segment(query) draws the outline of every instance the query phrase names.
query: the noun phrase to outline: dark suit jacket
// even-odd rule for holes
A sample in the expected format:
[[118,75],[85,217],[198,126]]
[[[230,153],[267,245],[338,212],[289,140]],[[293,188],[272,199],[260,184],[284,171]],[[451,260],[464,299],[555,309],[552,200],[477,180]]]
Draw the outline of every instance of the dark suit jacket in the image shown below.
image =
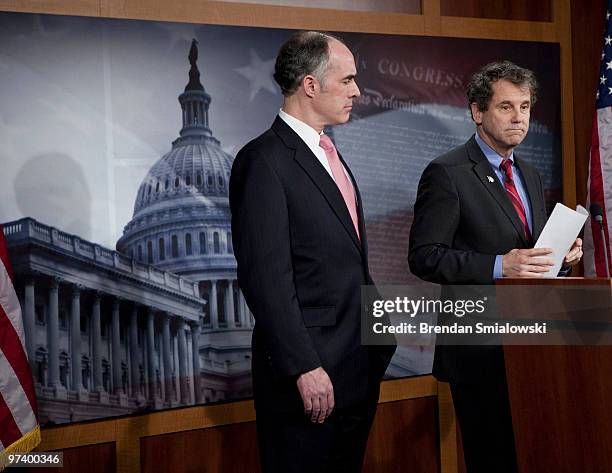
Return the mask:
[[[443,284],[460,284],[469,285],[492,284],[493,269],[496,255],[502,255],[514,248],[527,248],[533,245],[524,238],[522,224],[506,192],[473,136],[469,141],[432,161],[424,171],[419,184],[414,210],[414,219],[410,234],[409,264],[412,273],[427,281]],[[502,350],[498,347],[458,347],[437,345],[435,354],[433,373],[439,380],[455,382],[476,382],[501,374],[504,369]],[[536,170],[515,154],[514,160],[521,173],[530,202],[533,222],[533,240],[537,240],[547,220],[542,181]]]
[[351,176],[358,200],[360,240],[357,236],[342,196],[335,183],[301,138],[278,116],[270,129],[249,143],[238,153],[233,165],[230,183],[230,200],[234,251],[238,262],[238,281],[256,321],[253,337],[253,377],[256,408],[280,411],[304,409],[295,383],[299,375],[322,365],[331,378],[337,407],[352,405],[365,399],[368,395],[378,391],[378,385],[390,358],[389,353],[360,345],[360,286],[373,283],[368,270],[366,233],[364,225],[361,200],[355,179]]

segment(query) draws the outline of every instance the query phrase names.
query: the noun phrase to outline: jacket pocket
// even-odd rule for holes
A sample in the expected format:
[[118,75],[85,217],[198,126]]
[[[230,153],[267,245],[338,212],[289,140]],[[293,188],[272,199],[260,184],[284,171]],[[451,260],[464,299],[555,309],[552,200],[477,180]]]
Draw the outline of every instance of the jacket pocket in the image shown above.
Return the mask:
[[323,307],[306,307],[302,308],[302,316],[306,327],[333,326],[336,324],[336,313],[335,306],[325,306]]

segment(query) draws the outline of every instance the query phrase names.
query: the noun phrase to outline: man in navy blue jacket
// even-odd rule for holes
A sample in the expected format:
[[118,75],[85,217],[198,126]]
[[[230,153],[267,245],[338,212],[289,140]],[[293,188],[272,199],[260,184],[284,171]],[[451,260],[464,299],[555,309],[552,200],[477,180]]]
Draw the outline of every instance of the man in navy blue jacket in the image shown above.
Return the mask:
[[[536,100],[537,83],[533,73],[510,62],[505,61],[487,64],[471,78],[467,93],[471,114],[477,128],[476,133],[467,142],[432,161],[424,171],[419,184],[410,236],[409,262],[412,273],[428,281],[446,285],[458,284],[467,285],[490,284],[500,277],[525,278],[541,277],[553,263],[547,256],[551,250],[532,248],[547,220],[542,180],[534,168],[514,153],[514,148],[522,142],[528,132],[531,108]],[[516,459],[502,348],[498,346],[450,346],[438,345],[435,352],[433,372],[437,379],[449,382],[462,436],[468,473],[517,472]],[[566,257],[562,275],[566,275],[582,256],[582,241],[578,238]]]
[[238,265],[238,281],[256,321],[253,337],[253,376],[259,446],[263,472],[268,473],[311,472],[359,472],[377,402],[380,382],[393,352],[389,347],[367,347],[360,344],[360,287],[372,283],[368,268],[366,232],[362,204],[357,184],[347,165],[323,131],[324,126],[348,122],[354,99],[359,96],[354,58],[349,49],[337,38],[317,32],[300,32],[293,35],[282,47],[277,58],[274,76],[285,96],[282,109],[269,130],[248,144],[238,153],[233,166],[230,184],[233,242]]

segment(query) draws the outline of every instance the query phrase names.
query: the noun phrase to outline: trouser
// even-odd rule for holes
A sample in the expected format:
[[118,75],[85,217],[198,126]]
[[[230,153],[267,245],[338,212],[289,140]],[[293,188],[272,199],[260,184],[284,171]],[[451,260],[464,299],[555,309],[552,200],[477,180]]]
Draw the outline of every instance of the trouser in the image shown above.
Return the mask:
[[354,406],[336,409],[322,424],[313,423],[301,412],[286,413],[258,412],[256,421],[262,473],[361,473],[368,436],[377,407],[377,399],[371,399]]
[[493,382],[475,383],[450,383],[455,410],[461,433],[465,461],[468,473],[514,473],[518,471],[507,384],[504,377]]

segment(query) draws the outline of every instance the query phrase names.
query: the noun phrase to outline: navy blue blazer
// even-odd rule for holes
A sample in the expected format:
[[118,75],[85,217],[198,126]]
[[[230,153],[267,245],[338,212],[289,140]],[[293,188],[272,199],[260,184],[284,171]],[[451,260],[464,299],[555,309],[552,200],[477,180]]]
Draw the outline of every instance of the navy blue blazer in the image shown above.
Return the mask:
[[[500,184],[488,161],[473,137],[464,144],[433,160],[425,169],[420,180],[414,210],[414,220],[410,231],[408,260],[411,272],[424,280],[440,284],[456,284],[469,285],[492,284],[493,270],[496,255],[502,255],[515,248],[529,248],[533,243],[526,240],[521,222],[505,190]],[[449,346],[437,345],[435,350],[433,373],[439,380],[454,382],[476,382],[502,375],[505,369],[502,349],[498,346]],[[536,170],[514,153],[515,163],[521,172],[531,206],[533,223],[533,241],[537,240],[545,225],[547,218],[542,180]]]
[[378,392],[379,383],[393,352],[390,348],[363,347],[360,342],[360,287],[372,283],[368,268],[366,232],[359,189],[346,163],[342,161],[352,180],[357,195],[360,239],[357,235],[342,196],[334,181],[300,137],[278,116],[270,129],[246,145],[238,154],[234,162],[230,182],[230,198],[233,246],[238,264],[238,282],[256,322],[253,335],[253,380],[256,409],[303,410],[296,384],[297,376],[322,365],[331,378],[337,407],[353,405]]

